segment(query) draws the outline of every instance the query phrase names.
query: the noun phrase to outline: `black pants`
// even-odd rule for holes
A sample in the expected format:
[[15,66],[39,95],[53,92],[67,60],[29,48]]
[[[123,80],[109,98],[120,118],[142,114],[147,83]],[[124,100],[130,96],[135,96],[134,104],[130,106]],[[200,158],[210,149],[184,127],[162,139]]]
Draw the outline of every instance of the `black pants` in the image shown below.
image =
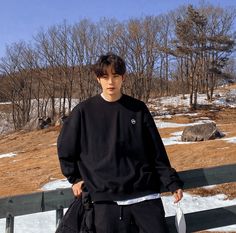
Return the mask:
[[162,202],[160,198],[156,199],[125,206],[120,206],[115,203],[94,203],[95,219],[95,223],[96,233],[167,233],[168,231],[165,220],[165,215]]

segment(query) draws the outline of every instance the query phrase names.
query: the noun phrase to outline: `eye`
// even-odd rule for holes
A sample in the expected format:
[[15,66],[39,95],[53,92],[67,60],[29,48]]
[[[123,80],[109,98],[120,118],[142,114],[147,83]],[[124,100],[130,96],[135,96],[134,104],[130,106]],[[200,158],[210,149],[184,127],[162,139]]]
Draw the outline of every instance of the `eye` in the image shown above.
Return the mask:
[[103,75],[102,77],[103,79],[107,79],[109,77],[107,75]]

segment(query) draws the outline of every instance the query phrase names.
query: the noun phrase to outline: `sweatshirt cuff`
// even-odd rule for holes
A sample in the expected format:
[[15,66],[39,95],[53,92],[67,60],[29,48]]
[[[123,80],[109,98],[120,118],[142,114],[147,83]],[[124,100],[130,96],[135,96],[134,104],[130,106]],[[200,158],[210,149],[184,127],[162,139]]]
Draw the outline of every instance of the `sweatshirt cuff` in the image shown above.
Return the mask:
[[76,177],[71,177],[71,176],[67,178],[68,182],[72,184],[73,184],[77,183],[83,179]]
[[169,191],[173,193],[179,189],[183,189],[183,183],[179,184],[179,183],[174,182],[169,185],[167,186],[169,187],[167,187]]

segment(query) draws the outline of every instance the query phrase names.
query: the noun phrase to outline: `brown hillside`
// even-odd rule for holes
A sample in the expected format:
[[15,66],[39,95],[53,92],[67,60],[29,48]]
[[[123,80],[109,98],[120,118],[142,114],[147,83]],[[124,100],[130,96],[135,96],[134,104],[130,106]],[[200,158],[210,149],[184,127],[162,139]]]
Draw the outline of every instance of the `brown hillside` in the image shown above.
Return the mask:
[[[56,142],[60,129],[59,127],[52,127],[49,129],[41,130],[37,130],[30,132],[24,132],[22,131],[0,137],[0,155],[12,152],[18,154],[14,157],[0,159],[0,196],[4,196],[20,194],[39,191],[42,185],[54,179],[60,179],[64,177],[61,174],[57,157]],[[226,164],[236,163],[236,144],[230,143],[223,140],[214,140],[189,144],[171,145],[166,147],[172,166],[179,171],[197,168],[214,166]],[[226,132],[228,137],[236,136],[236,109],[223,109],[213,116],[218,126],[223,132]],[[167,128],[159,130],[162,137],[170,137],[173,132],[181,131],[184,128]],[[191,122],[193,119],[188,116],[180,116],[167,120],[182,123]],[[236,197],[236,193],[234,193],[236,186],[231,184],[231,189],[220,189],[231,197]],[[207,111],[200,111],[201,115],[209,115]],[[199,192],[203,195],[203,191]]]
[[[43,130],[37,130],[30,132],[21,131],[10,134],[4,136],[0,136],[0,154],[11,153],[17,153],[15,157],[0,159],[0,197],[5,196],[14,195],[39,191],[44,184],[52,180],[64,178],[61,174],[57,157],[56,141],[61,127],[53,127]],[[166,147],[171,163],[178,171],[236,163],[236,144],[230,143],[223,140],[214,140],[189,144],[171,145]],[[208,117],[215,121],[220,130],[227,133],[226,137],[236,137],[236,109],[222,109],[213,113],[206,110],[198,110],[198,117]],[[236,197],[236,183],[220,185],[213,189],[208,190],[201,188],[189,191],[202,196],[213,195],[220,193],[224,193],[231,199]],[[178,116],[170,119],[165,119],[165,121],[170,121],[180,123],[186,123],[193,122],[196,117],[184,116]],[[183,130],[183,128],[166,128],[159,130],[162,137],[165,138],[172,136],[171,133]]]

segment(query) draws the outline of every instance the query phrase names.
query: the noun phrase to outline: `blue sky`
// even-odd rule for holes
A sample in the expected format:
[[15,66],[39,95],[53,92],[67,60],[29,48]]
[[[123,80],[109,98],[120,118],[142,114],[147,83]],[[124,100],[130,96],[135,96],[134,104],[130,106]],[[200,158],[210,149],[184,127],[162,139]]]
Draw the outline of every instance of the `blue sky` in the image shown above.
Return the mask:
[[[34,34],[35,36],[41,27],[45,29],[53,25],[58,24],[65,20],[69,23],[77,22],[85,18],[91,19],[94,23],[103,17],[110,18],[115,18],[122,21],[133,17],[137,17],[149,15],[158,15],[175,9],[182,5],[189,4],[198,5],[200,0],[5,0],[1,0],[0,29],[0,57],[4,56],[6,45],[22,40],[27,42],[31,40]],[[208,2],[216,6],[221,6],[223,7],[232,6],[236,7],[236,0],[209,0]]]

